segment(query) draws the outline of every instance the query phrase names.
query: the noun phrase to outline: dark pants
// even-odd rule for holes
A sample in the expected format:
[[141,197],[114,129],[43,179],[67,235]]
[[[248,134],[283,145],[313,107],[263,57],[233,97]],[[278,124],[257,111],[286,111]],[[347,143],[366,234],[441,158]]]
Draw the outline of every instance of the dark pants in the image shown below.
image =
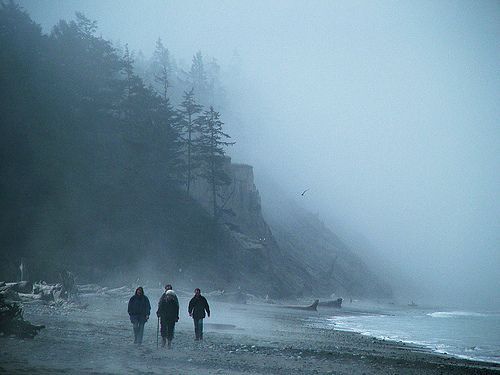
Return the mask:
[[199,319],[193,319],[194,323],[195,332],[195,336],[196,340],[202,340],[203,338],[203,318]]
[[161,335],[163,339],[167,339],[169,342],[172,341],[173,337],[174,337],[175,321],[167,321],[161,320]]
[[143,338],[144,328],[145,322],[143,321],[136,320],[132,322],[133,326],[134,334],[134,343],[137,344],[142,344]]

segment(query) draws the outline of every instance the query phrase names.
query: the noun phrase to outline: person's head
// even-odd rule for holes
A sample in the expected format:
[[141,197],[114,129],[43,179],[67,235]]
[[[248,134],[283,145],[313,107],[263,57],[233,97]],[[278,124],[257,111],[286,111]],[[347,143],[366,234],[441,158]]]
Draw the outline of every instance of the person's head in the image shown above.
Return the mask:
[[194,292],[195,294],[195,296],[197,296],[201,295],[201,291],[200,288],[195,288]]
[[171,284],[166,284],[165,287],[165,291],[172,290],[173,289]]
[[135,292],[135,295],[140,296],[144,295],[144,293],[143,286],[142,288],[141,286],[137,288]]

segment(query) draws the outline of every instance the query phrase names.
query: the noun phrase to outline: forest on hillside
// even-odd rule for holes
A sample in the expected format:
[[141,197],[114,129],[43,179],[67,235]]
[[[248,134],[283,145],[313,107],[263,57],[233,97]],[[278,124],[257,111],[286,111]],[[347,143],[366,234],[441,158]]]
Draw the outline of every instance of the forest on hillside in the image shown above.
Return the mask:
[[[178,259],[194,254],[202,257],[217,248],[217,219],[220,215],[220,188],[231,182],[222,167],[227,147],[232,144],[219,111],[224,95],[218,77],[218,66],[214,59],[206,63],[200,51],[195,53],[190,69],[182,70],[159,38],[151,59],[141,58],[136,67],[134,53],[98,36],[96,23],[79,12],[72,21],[62,20],[46,35],[23,9],[11,1],[0,5],[0,150],[0,205],[2,230],[0,236],[0,279],[16,279],[21,259],[27,264],[32,279],[53,279],[63,269],[75,270],[87,279],[98,279],[112,269],[126,274],[129,266],[147,258],[159,260]],[[188,194],[193,179],[204,179],[211,188],[212,208],[208,211],[201,208]],[[160,263],[170,268],[179,267],[173,261]]]

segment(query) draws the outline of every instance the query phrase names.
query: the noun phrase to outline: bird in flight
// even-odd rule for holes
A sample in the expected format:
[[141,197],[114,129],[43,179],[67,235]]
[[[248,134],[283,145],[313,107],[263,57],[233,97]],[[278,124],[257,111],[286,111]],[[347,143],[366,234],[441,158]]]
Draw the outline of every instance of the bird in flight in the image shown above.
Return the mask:
[[309,189],[310,188],[306,189],[301,193],[301,196],[304,196],[305,194]]

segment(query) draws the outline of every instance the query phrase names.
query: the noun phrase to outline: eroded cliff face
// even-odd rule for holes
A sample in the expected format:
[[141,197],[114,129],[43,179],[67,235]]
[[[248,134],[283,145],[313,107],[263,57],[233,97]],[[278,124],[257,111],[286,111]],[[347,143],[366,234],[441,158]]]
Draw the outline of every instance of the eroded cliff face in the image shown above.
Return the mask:
[[[243,164],[232,164],[230,158],[226,158],[225,169],[232,182],[218,193],[218,205],[223,209],[218,221],[224,229],[225,235],[224,246],[232,260],[232,269],[228,278],[234,280],[236,286],[246,290],[256,288],[274,296],[325,295],[336,294],[343,297],[356,296],[366,296],[389,297],[391,293],[389,288],[381,283],[363,262],[329,229],[311,214],[279,196],[266,201],[266,207],[262,207],[261,198],[254,182],[253,166]],[[213,208],[210,187],[205,181],[198,179],[192,185],[192,197],[196,200],[210,213]],[[264,218],[263,210],[273,229],[273,232]]]
[[[226,158],[225,169],[232,182],[218,193],[218,204],[222,209],[222,213],[218,219],[223,231],[220,246],[224,248],[224,260],[227,264],[219,270],[219,276],[223,275],[226,281],[225,290],[237,289],[269,296],[273,298],[298,296],[305,290],[312,290],[312,278],[301,265],[295,262],[279,247],[272,234],[269,226],[263,218],[260,195],[254,183],[253,167],[245,164],[232,164],[230,158]],[[198,179],[192,184],[191,195],[196,200],[210,213],[213,208],[209,186],[205,181]]]
[[[232,164],[230,158],[226,157],[224,168],[226,172],[231,178],[231,184],[221,189],[218,193],[217,200],[217,204],[221,209],[220,223],[226,226],[230,231],[236,240],[245,248],[263,249],[265,244],[271,240],[272,235],[270,230],[262,215],[261,200],[259,193],[254,183],[253,167],[246,164]],[[207,211],[211,211],[213,206],[212,197],[210,191],[210,187],[203,179],[196,179],[192,185],[191,194]]]

